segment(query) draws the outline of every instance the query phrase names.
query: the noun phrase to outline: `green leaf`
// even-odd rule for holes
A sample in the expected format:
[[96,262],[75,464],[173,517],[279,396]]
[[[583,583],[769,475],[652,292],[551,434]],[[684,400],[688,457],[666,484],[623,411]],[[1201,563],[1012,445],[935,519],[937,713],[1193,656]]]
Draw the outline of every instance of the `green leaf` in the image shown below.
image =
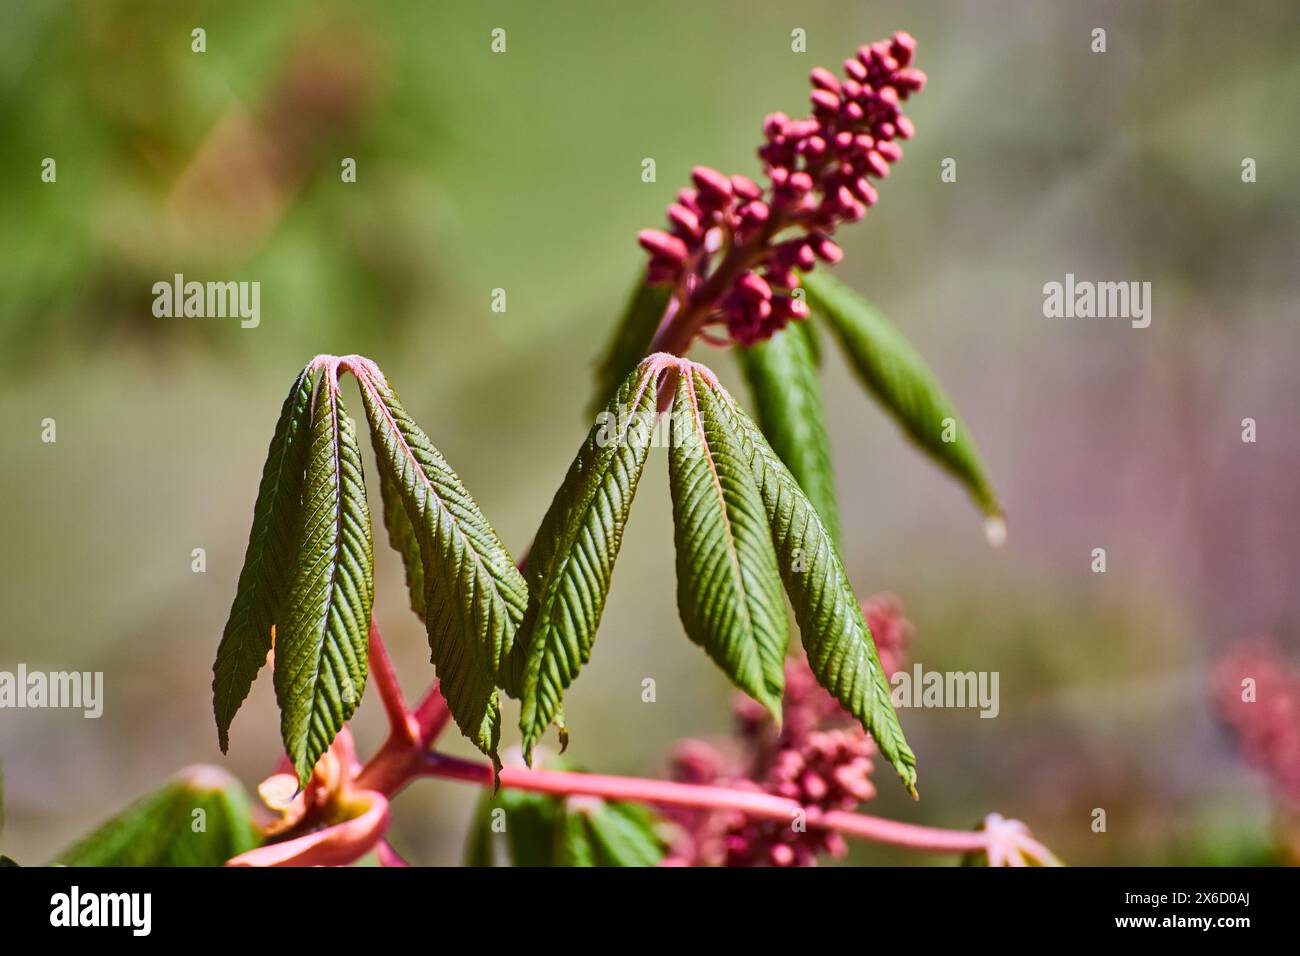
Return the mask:
[[[658,865],[664,855],[664,843],[655,833],[656,817],[640,805],[580,797],[571,798],[507,789],[495,795],[487,794],[480,800],[467,842],[465,865],[495,866],[500,838],[504,837],[507,861],[514,867],[568,866],[573,867],[641,867]],[[493,830],[494,821],[503,832]]]
[[412,604],[418,613],[427,608],[426,624],[432,659],[440,679],[442,692],[460,729],[495,762],[501,728],[497,681],[527,603],[527,586],[502,542],[452,468],[404,408],[380,371],[372,365],[358,374],[385,496],[385,511],[391,539],[406,561],[408,585],[414,590],[421,581],[425,592],[419,601],[412,593]]
[[373,561],[370,520],[355,426],[339,397],[337,379],[331,370],[317,388],[303,498],[303,518],[298,552],[298,568],[292,585],[283,633],[277,631],[274,674],[284,745],[304,786],[316,762],[358,706],[367,679],[369,632],[373,600]]
[[582,813],[585,818],[596,866],[610,867],[647,867],[659,865],[664,856],[664,844],[654,832],[655,819],[644,807],[629,803],[608,802]]
[[[412,610],[422,622],[426,622],[426,585],[420,539],[408,515],[401,488],[397,485],[389,470],[380,465],[379,471],[384,523],[389,535],[390,545],[402,556],[405,576]],[[372,442],[378,452],[381,447],[372,429]]]
[[55,863],[70,866],[219,866],[232,857],[257,847],[260,841],[247,794],[237,780],[219,767],[193,766],[181,772],[158,791],[134,803],[55,859]]
[[301,496],[309,437],[312,389],[311,365],[300,373],[285,400],[268,451],[254,511],[252,528],[236,594],[214,663],[213,701],[221,751],[228,751],[230,725],[272,647],[273,627],[282,624],[297,557],[301,516]]
[[661,373],[657,365],[645,363],[630,375],[599,417],[578,453],[539,528],[526,567],[530,601],[517,640],[526,649],[522,687],[521,726],[525,758],[559,710],[563,693],[589,658],[632,501],[648,455],[652,431],[656,418],[656,395]]
[[728,426],[713,389],[717,384],[697,366],[680,376],[674,404],[669,472],[674,514],[679,614],[689,638],[706,650],[728,677],[780,719],[788,629],[780,576],[762,498],[749,467],[749,457]]
[[610,400],[624,380],[647,354],[655,333],[665,313],[672,291],[668,285],[648,286],[643,273],[628,298],[623,314],[610,339],[596,373],[596,392],[591,405],[590,413],[595,414]]
[[[861,380],[909,436],[931,458],[961,481],[990,521],[988,525],[991,540],[997,538],[1002,528],[1000,507],[988,481],[973,438],[940,385],[912,344],[877,310],[848,286],[820,269],[801,278],[811,309],[827,319]],[[953,436],[953,441],[944,441],[946,429]]]
[[822,685],[865,727],[910,791],[914,792],[915,758],[907,744],[891,702],[890,687],[867,624],[834,542],[806,495],[764,437],[758,427],[724,390],[719,389],[719,408],[742,445],[764,500],[781,574],[796,617],[812,671]]
[[806,321],[791,324],[767,341],[736,351],[753,396],[756,417],[766,437],[811,500],[832,538],[838,543],[840,537],[833,469],[815,356],[811,343],[811,327]]

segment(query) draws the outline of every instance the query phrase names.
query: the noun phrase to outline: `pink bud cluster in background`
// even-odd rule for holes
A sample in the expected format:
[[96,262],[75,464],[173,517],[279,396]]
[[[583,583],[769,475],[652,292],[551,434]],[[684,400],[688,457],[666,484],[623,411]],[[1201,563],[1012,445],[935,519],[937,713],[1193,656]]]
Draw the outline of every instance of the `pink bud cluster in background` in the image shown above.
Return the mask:
[[[794,800],[810,811],[851,810],[876,795],[871,776],[876,748],[870,737],[817,682],[804,657],[786,663],[782,726],[779,733],[768,711],[750,697],[738,696],[734,705],[738,727],[734,758],[707,741],[683,740],[675,749],[670,763],[674,778],[680,782],[721,786],[768,793]],[[664,813],[677,829],[666,865],[709,866],[812,866],[820,853],[842,856],[848,849],[840,834],[812,827],[797,828],[795,822],[746,818],[742,813],[665,807]],[[912,629],[897,598],[887,595],[872,598],[862,605],[888,675],[903,666]]]
[[[1239,643],[1218,666],[1218,710],[1235,732],[1244,757],[1267,773],[1282,801],[1293,811],[1300,813],[1300,670],[1289,664],[1271,643],[1260,640]],[[1252,699],[1244,699],[1246,679],[1253,680]]]
[[926,75],[912,65],[916,42],[908,33],[898,32],[891,38],[863,46],[845,64],[842,78],[821,67],[812,71],[812,115],[797,120],[776,112],[764,120],[764,143],[758,151],[768,183],[764,188],[745,176],[728,176],[704,166],[693,169],[694,188],[683,190],[668,210],[669,230],[643,230],[637,238],[649,255],[648,282],[673,284],[683,320],[692,335],[710,323],[724,323],[732,341],[747,345],[769,338],[790,320],[807,317],[806,304],[791,292],[798,286],[797,270],[810,270],[819,259],[833,264],[843,256],[830,237],[841,223],[858,221],[878,198],[872,179],[884,179],[903,153],[898,141],[913,136],[913,123],[901,111],[901,103],[924,86]]

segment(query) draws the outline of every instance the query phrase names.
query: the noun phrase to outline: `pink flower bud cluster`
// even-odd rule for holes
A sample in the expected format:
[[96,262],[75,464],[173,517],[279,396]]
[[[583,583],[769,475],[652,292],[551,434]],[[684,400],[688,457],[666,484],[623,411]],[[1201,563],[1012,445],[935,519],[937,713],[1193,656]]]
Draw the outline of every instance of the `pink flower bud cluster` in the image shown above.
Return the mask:
[[[1267,773],[1287,810],[1300,813],[1300,669],[1287,663],[1274,646],[1265,641],[1243,642],[1218,665],[1217,682],[1218,709],[1237,735],[1244,757]],[[1243,682],[1247,678],[1253,681],[1249,696]]]
[[746,345],[769,338],[790,320],[807,317],[806,304],[791,292],[798,286],[798,270],[809,271],[819,259],[834,265],[843,254],[830,237],[841,223],[858,221],[878,198],[872,179],[884,179],[903,153],[897,141],[913,136],[913,123],[901,111],[901,103],[924,86],[926,75],[912,65],[916,43],[908,33],[898,32],[891,38],[864,46],[845,62],[843,79],[822,68],[812,70],[812,115],[798,120],[776,112],[764,120],[764,143],[758,151],[769,185],[765,189],[744,176],[728,177],[706,166],[693,169],[694,188],[683,190],[668,210],[669,230],[642,230],[637,239],[649,254],[648,281],[674,284],[686,312],[704,323],[724,322],[733,341]]
[[[817,682],[804,658],[786,663],[782,727],[778,733],[768,711],[749,697],[737,696],[734,708],[738,721],[737,756],[731,757],[712,744],[697,740],[682,741],[674,751],[671,768],[674,779],[689,783],[725,786],[773,794],[797,801],[813,814],[831,810],[851,810],[876,795],[871,776],[876,749],[872,740]],[[665,813],[679,828],[667,864],[701,866],[812,866],[820,853],[841,856],[848,850],[840,834],[812,827],[795,827],[792,822],[750,819],[739,813],[672,809]],[[904,665],[904,649],[913,631],[896,597],[884,594],[863,603],[883,657],[888,652],[893,668]]]

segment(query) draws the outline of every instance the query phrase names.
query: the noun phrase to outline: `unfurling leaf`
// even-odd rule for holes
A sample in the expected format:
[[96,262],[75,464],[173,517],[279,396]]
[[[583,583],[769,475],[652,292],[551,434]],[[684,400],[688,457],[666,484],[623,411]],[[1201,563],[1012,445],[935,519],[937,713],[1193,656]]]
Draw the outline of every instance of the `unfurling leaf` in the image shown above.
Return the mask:
[[610,339],[596,374],[596,391],[591,404],[591,413],[595,414],[607,403],[627,376],[633,371],[648,351],[657,329],[665,313],[670,297],[670,287],[663,285],[647,285],[643,272],[628,299],[623,314]]
[[55,863],[74,867],[81,866],[221,866],[227,859],[255,848],[260,841],[248,796],[238,781],[221,768],[199,765],[182,771],[161,789],[131,805],[59,856]]
[[674,406],[669,471],[673,503],[677,565],[677,591],[680,616],[689,638],[704,648],[734,683],[780,719],[788,629],[780,577],[762,497],[751,472],[747,453],[724,419],[713,378],[698,366],[690,366],[679,377]]
[[367,681],[369,630],[373,599],[373,564],[370,520],[355,426],[340,400],[335,369],[327,368],[317,389],[303,495],[303,516],[297,552],[298,568],[291,588],[284,630],[277,629],[274,675],[284,743],[300,782],[305,785],[316,762],[357,707]]
[[757,420],[769,442],[811,500],[832,538],[839,542],[839,525],[832,463],[810,323],[800,322],[790,324],[767,341],[735,350],[751,390]]
[[604,606],[628,514],[648,454],[656,413],[656,394],[661,375],[659,365],[645,362],[629,376],[596,422],[579,451],[540,526],[524,572],[529,586],[528,607],[517,638],[523,654],[520,721],[525,757],[558,712],[564,692],[587,661]]
[[404,559],[413,608],[425,617],[432,658],[443,694],[459,727],[482,751],[495,759],[501,729],[497,690],[499,674],[527,602],[527,588],[510,555],[459,478],[402,405],[373,362],[357,369],[382,482],[385,517],[391,540]]
[[217,652],[213,684],[214,710],[222,752],[228,749],[229,726],[271,650],[273,625],[281,624],[296,564],[301,512],[300,502],[309,440],[312,388],[311,365],[302,370],[285,400],[269,448],[256,501],[249,541],[232,608]]
[[801,277],[812,312],[827,319],[861,380],[905,431],[929,456],[963,483],[977,504],[991,520],[990,528],[1000,525],[1001,510],[988,481],[973,438],[923,359],[901,332],[859,294],[821,269]]
[[748,415],[738,407],[725,391],[719,390],[721,414],[743,447],[764,502],[780,568],[812,670],[818,680],[869,732],[909,789],[914,792],[915,758],[906,741],[891,702],[890,688],[869,629],[834,542],[806,495]]

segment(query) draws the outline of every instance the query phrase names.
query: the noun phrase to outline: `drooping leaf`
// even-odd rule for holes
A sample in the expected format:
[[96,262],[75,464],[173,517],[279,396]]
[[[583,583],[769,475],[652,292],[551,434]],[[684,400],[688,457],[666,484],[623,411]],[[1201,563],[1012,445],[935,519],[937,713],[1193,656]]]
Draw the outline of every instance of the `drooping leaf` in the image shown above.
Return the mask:
[[269,448],[256,501],[249,541],[232,608],[214,662],[213,699],[221,752],[228,750],[230,725],[272,647],[272,627],[282,624],[294,572],[301,519],[301,498],[309,437],[313,383],[310,365],[300,373],[285,400]]
[[793,607],[811,668],[818,680],[848,712],[860,721],[908,787],[914,791],[916,760],[904,737],[891,701],[890,687],[868,627],[835,544],[806,495],[756,425],[725,391],[719,389],[719,408],[743,447],[762,495],[785,588]]
[[196,765],[181,772],[158,791],[137,801],[60,855],[55,862],[69,866],[219,866],[232,857],[257,847],[260,841],[249,799],[241,784],[221,768]]
[[497,681],[527,603],[527,586],[498,536],[452,468],[409,415],[380,371],[373,367],[358,374],[383,484],[390,536],[406,561],[408,585],[423,582],[424,594],[420,604],[411,596],[417,613],[424,608],[431,653],[445,698],[460,729],[485,753],[495,758],[501,729]]
[[830,449],[816,361],[811,344],[811,326],[806,322],[792,323],[767,341],[736,351],[750,388],[757,420],[769,442],[811,500],[832,538],[839,542],[839,522]]
[[704,648],[734,683],[780,718],[788,627],[778,567],[763,501],[749,466],[749,458],[724,419],[709,377],[697,365],[679,377],[674,404],[669,470],[674,516],[679,614],[689,638]]
[[590,411],[594,415],[610,400],[620,385],[646,355],[669,302],[671,289],[665,285],[650,286],[646,284],[643,270],[627,301],[621,318],[610,338],[596,373],[596,388]]
[[[422,622],[426,622],[426,585],[420,539],[407,513],[401,489],[396,484],[389,471],[381,466],[379,470],[384,522],[389,535],[390,544],[402,557],[405,576],[412,610]],[[372,444],[376,444],[372,430]]]
[[860,295],[822,269],[801,277],[811,309],[829,322],[858,376],[910,438],[935,461],[961,481],[988,518],[991,539],[1001,533],[1001,511],[984,470],[973,438],[923,359],[902,333]]
[[331,370],[317,388],[303,498],[303,518],[298,549],[298,568],[292,585],[284,630],[277,630],[274,675],[284,745],[302,784],[306,785],[314,764],[358,706],[367,679],[369,631],[373,600],[373,559],[370,521],[361,460],[353,423],[339,397],[337,379]]
[[559,710],[563,693],[588,659],[610,585],[611,576],[636,488],[647,458],[656,414],[656,395],[661,371],[652,363],[644,363],[629,376],[597,420],[578,453],[541,524],[525,568],[529,592],[528,607],[517,639],[526,652],[521,692],[521,725],[525,758]]

